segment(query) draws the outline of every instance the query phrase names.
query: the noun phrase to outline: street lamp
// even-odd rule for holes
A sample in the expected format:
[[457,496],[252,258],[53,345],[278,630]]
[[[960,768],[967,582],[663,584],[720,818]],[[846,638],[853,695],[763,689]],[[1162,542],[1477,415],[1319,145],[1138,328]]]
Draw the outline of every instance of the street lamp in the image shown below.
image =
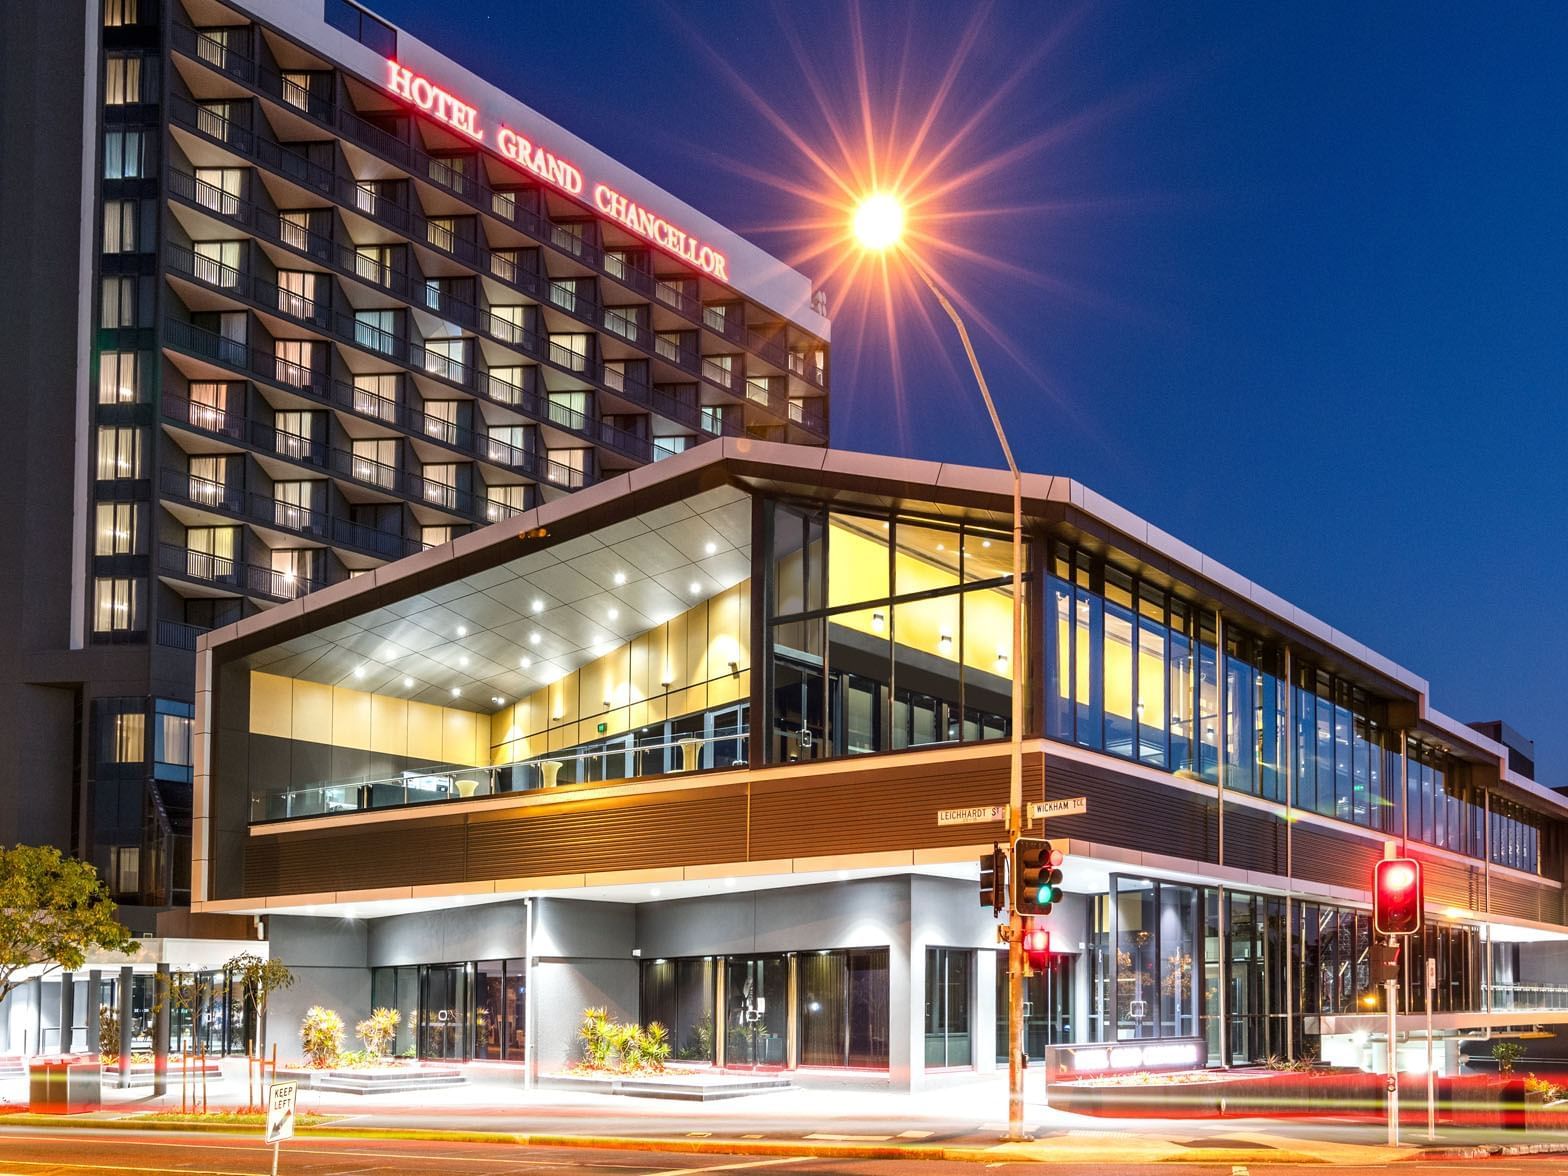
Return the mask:
[[[1022,577],[1023,544],[1021,476],[963,319],[926,266],[912,250],[901,250],[901,256],[922,279],[956,328],[1009,469],[1013,485],[1011,668],[1012,676],[1008,838],[1011,857],[1022,832],[1023,803],[1022,786],[1023,691],[1020,677],[1023,632]],[[1009,903],[1008,944],[1009,1009],[1008,1018],[1009,1098],[1008,1139],[1023,1139],[1023,1042],[1022,1037],[1024,946],[1024,925],[1015,903]],[[868,252],[881,253],[900,246],[905,220],[903,205],[893,193],[879,192],[864,197],[854,212],[852,227],[854,239]]]

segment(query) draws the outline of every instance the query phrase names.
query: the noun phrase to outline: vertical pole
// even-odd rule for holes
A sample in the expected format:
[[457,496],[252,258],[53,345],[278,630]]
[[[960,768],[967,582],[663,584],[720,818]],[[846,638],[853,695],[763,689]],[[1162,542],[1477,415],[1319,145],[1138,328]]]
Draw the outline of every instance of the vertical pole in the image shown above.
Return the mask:
[[[1397,981],[1389,978],[1385,987],[1387,1047],[1386,1065],[1387,1081],[1388,1146],[1397,1147],[1399,1143],[1399,1107],[1396,1027]],[[1395,937],[1389,935],[1388,940],[1390,948],[1396,945]]]
[[280,1142],[274,1142],[274,1152],[272,1162],[271,1176],[277,1176],[278,1172]]
[[96,1057],[102,1054],[100,1012],[102,974],[98,969],[89,970],[85,1016],[86,1051]]
[[154,982],[154,1020],[153,1029],[154,1079],[153,1092],[156,1097],[166,1093],[169,1056],[171,980],[169,963],[158,963],[156,967]]
[[119,1029],[118,1085],[120,1089],[129,1088],[130,1082],[132,1043],[134,1039],[132,1026],[134,973],[131,967],[125,966],[120,969],[117,989]]
[[[1023,691],[1021,682],[1023,601],[1022,491],[1021,476],[963,319],[934,278],[912,252],[904,256],[931,291],[956,328],[1013,480],[1012,688],[1008,834],[1010,863],[1016,862],[1016,844],[1022,830],[1023,809],[1022,790]],[[1009,1098],[1008,1139],[1023,1140],[1023,1079],[1022,1036],[1023,982],[1022,917],[1013,909],[1008,921],[1009,1015]]]
[[75,995],[74,974],[69,970],[60,972],[58,992],[59,1000],[58,1052],[63,1056],[73,1052],[74,1044],[74,1017]]
[[1284,898],[1285,925],[1283,951],[1285,974],[1285,1058],[1294,1060],[1294,978],[1295,974],[1293,904],[1293,842],[1295,775],[1295,723],[1291,652],[1288,645],[1284,649],[1283,676],[1285,730],[1281,748],[1285,761],[1285,856],[1286,890]]
[[[1217,842],[1217,864],[1223,868],[1225,861],[1224,831],[1226,772],[1226,654],[1223,616],[1216,608],[1216,699],[1217,713],[1214,719],[1216,734]],[[1222,883],[1217,889],[1217,985],[1218,1043],[1221,1069],[1229,1069],[1231,1062],[1229,1012],[1229,986],[1231,981],[1230,924],[1225,888]]]
[[1490,796],[1490,788],[1483,790],[1484,804],[1483,856],[1484,872],[1484,899],[1486,922],[1486,950],[1483,975],[1483,1010],[1490,1014],[1493,1009],[1493,989],[1495,977],[1493,967],[1493,926],[1491,919],[1492,834]]
[[1426,1052],[1427,1120],[1427,1140],[1435,1140],[1435,1089],[1433,1035],[1433,1005],[1435,992],[1436,970],[1436,958],[1428,956],[1425,961],[1425,990]]
[[[1008,831],[1010,846],[1009,863],[1016,863],[1016,844],[1021,834],[1024,809],[1022,791],[1023,684],[1021,672],[1022,660],[1023,547],[1021,489],[1021,474],[1013,464],[1013,553],[1011,666],[1012,672]],[[1009,983],[1009,1100],[1008,1137],[1013,1141],[1023,1139],[1023,980],[1022,917],[1014,908],[1009,915],[1010,937],[1008,947]]]

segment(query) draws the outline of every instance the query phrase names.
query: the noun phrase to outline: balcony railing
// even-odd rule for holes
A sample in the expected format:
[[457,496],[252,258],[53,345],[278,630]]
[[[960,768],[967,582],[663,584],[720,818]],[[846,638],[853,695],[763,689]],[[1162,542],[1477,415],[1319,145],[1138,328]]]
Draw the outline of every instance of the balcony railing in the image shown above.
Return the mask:
[[1532,984],[1495,984],[1483,987],[1483,993],[1489,993],[1491,1009],[1497,1011],[1557,1011],[1568,1010],[1568,984]]
[[[677,283],[658,278],[595,245],[575,224],[555,224],[519,204],[512,192],[492,189],[485,180],[456,166],[451,158],[431,154],[413,141],[395,135],[353,111],[310,94],[301,100],[298,86],[268,66],[249,59],[184,23],[174,22],[173,46],[304,115],[324,128],[394,162],[413,177],[438,185],[481,212],[521,228],[533,240],[600,271],[606,276],[674,310],[694,323],[705,319],[702,302]],[[357,207],[356,179],[336,176],[288,148],[210,113],[199,127],[196,103],[174,94],[170,109],[175,119],[316,189],[331,194],[350,207]],[[780,335],[747,326],[739,314],[727,317],[719,332],[762,358],[821,387],[824,373],[817,366],[798,363]],[[378,200],[374,215],[417,239],[430,240],[419,212]],[[476,244],[459,239],[453,245],[482,269],[480,251]]]
[[629,749],[566,751],[547,754],[494,767],[441,766],[407,771],[398,776],[320,784],[278,792],[252,792],[251,821],[261,822],[461,800],[536,791],[563,784],[632,780],[711,769],[745,767],[749,737],[746,729],[723,735],[683,738],[644,745]]
[[158,644],[168,647],[188,651],[194,651],[201,635],[210,631],[207,627],[168,620],[158,620],[156,628],[156,640]]
[[321,586],[318,582],[292,573],[271,568],[239,563],[232,559],[170,543],[160,543],[158,564],[160,573],[166,574],[243,594],[279,601],[292,600]]

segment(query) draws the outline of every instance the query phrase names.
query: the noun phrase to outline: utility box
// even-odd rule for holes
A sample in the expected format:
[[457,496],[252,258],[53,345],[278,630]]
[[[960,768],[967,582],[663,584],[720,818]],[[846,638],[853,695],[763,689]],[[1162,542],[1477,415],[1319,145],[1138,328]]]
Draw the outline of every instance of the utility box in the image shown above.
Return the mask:
[[35,1059],[29,1063],[29,1108],[32,1113],[65,1115],[86,1113],[101,1110],[101,1066],[99,1062],[66,1058],[54,1059]]

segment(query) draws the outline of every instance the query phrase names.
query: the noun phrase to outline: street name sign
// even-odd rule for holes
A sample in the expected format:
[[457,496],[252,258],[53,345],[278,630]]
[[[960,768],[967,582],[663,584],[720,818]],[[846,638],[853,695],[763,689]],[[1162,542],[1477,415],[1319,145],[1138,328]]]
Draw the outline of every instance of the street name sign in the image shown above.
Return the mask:
[[1087,814],[1087,797],[1074,797],[1030,803],[1027,810],[1029,819],[1033,820]]
[[939,810],[937,814],[937,825],[942,826],[949,826],[1006,822],[1008,814],[1008,806],[1006,804]]

